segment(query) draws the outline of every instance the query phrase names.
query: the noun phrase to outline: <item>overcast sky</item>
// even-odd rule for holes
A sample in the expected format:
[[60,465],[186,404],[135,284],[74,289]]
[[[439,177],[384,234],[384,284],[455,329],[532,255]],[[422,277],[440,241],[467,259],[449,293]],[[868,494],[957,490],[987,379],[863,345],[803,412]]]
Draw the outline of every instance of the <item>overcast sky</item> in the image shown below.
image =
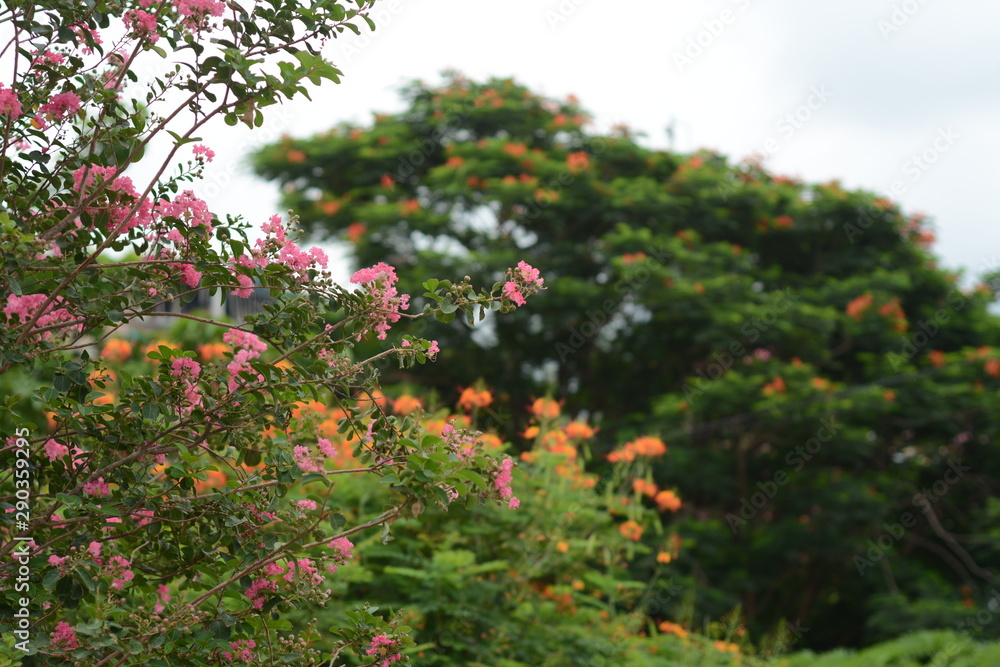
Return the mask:
[[1000,216],[995,198],[1000,150],[1000,3],[986,0],[828,0],[824,2],[796,0],[636,0],[626,3],[569,0],[383,0],[375,14],[378,31],[331,42],[326,52],[345,74],[344,83],[314,90],[312,103],[302,99],[274,112],[261,130],[216,127],[204,137],[220,155],[201,190],[218,213],[239,213],[261,221],[278,207],[277,187],[253,179],[241,162],[251,147],[281,135],[306,136],[345,120],[369,124],[372,112],[402,109],[397,89],[413,78],[436,82],[442,69],[454,68],[475,79],[512,76],[539,93],[560,98],[574,93],[595,116],[597,130],[622,122],[648,135],[643,142],[652,147],[668,147],[667,124],[675,126],[674,149],[686,152],[708,147],[738,160],[758,151],[769,154],[765,164],[775,172],[814,181],[840,179],[845,186],[865,188],[889,195],[909,212],[925,211],[934,221],[943,266],[966,269],[966,283],[989,268],[1000,268]]

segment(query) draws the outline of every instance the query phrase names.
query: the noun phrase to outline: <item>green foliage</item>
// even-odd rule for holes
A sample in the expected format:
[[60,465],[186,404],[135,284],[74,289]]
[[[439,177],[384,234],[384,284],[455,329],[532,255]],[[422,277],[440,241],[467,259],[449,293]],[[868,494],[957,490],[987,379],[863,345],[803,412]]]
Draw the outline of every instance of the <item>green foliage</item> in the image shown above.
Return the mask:
[[[1000,561],[991,526],[1000,474],[996,404],[1000,393],[1000,321],[988,311],[996,296],[989,284],[962,290],[958,275],[937,268],[928,221],[871,192],[847,191],[836,182],[813,184],[771,173],[752,160],[735,164],[708,150],[687,156],[644,147],[624,127],[607,134],[590,133],[577,100],[547,100],[511,80],[470,81],[451,73],[440,86],[416,82],[403,91],[408,108],[363,127],[339,126],[308,139],[284,139],[255,155],[256,171],[284,186],[285,203],[302,212],[304,224],[324,236],[348,239],[361,266],[379,258],[463,274],[486,283],[501,279],[494,268],[520,256],[545,270],[547,291],[534,309],[472,327],[456,322],[422,324],[413,332],[437,339],[449,364],[386,377],[424,384],[445,397],[485,376],[515,416],[502,427],[509,438],[523,422],[531,397],[552,393],[571,411],[595,415],[602,430],[595,448],[600,454],[641,433],[658,432],[672,449],[652,470],[655,483],[677,489],[685,502],[675,525],[685,544],[676,565],[701,617],[719,618],[740,603],[755,638],[789,621],[811,628],[802,646],[863,645],[910,630],[955,627],[968,605],[984,605]],[[633,576],[646,580],[651,571],[633,563]],[[904,598],[908,612],[892,612]]]

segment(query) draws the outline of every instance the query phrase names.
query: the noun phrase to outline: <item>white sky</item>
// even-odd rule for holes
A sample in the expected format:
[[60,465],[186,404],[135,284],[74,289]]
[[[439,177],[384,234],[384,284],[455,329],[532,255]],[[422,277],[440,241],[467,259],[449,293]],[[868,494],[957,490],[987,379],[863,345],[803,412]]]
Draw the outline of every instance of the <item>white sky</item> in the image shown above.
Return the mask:
[[[203,137],[220,154],[207,177],[225,187],[197,188],[217,213],[240,213],[259,222],[278,209],[277,187],[252,179],[242,162],[249,149],[285,133],[303,137],[345,120],[369,124],[372,111],[400,111],[399,86],[415,78],[437,83],[440,71],[452,67],[475,79],[512,76],[538,93],[558,97],[575,94],[596,118],[598,130],[620,122],[647,134],[646,145],[667,148],[666,125],[676,123],[675,150],[710,148],[738,159],[766,148],[773,152],[766,163],[772,171],[813,181],[840,179],[847,188],[861,187],[887,194],[897,180],[897,199],[908,212],[924,211],[934,219],[943,266],[967,269],[966,281],[988,269],[1000,267],[1000,228],[993,188],[998,185],[1000,145],[1000,37],[1000,3],[987,0],[704,0],[632,0],[624,4],[584,0],[383,0],[375,15],[378,31],[331,42],[326,53],[345,73],[344,83],[314,89],[311,103],[303,98],[275,111],[261,130],[217,125]],[[693,38],[705,45],[686,62],[681,61]],[[911,159],[926,151],[933,164],[918,165]],[[782,119],[798,111],[795,127]]]

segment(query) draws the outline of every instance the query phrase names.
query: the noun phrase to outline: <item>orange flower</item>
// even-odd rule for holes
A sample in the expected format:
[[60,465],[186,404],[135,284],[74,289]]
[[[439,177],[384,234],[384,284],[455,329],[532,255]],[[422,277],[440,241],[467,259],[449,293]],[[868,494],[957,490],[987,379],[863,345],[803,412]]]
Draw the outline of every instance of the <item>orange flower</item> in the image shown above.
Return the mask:
[[663,490],[656,494],[654,499],[661,512],[668,511],[673,512],[677,512],[682,505],[681,500],[673,490]]
[[527,152],[527,146],[520,143],[511,143],[509,142],[504,144],[503,148],[504,152],[514,157],[519,157]]
[[527,439],[532,439],[536,438],[539,434],[540,430],[538,426],[531,426],[526,429],[522,435]]
[[651,497],[656,496],[659,490],[656,484],[640,478],[633,481],[633,490],[641,494]]
[[445,165],[450,168],[457,168],[461,167],[464,163],[464,158],[456,156],[449,157]]
[[714,647],[718,650],[722,652],[726,652],[739,653],[740,651],[739,647],[735,644],[730,642],[723,642],[722,640],[718,640],[714,642]]
[[794,225],[794,221],[792,217],[787,215],[780,215],[775,220],[775,225],[780,228],[790,228]]
[[117,338],[109,339],[101,351],[101,356],[109,361],[116,363],[124,363],[131,355],[133,350],[132,346],[128,341]]
[[583,421],[572,421],[564,429],[567,436],[571,439],[589,439],[595,434],[595,430]]
[[632,444],[637,454],[651,457],[663,455],[667,452],[667,446],[658,438],[650,436],[644,436],[635,440]]
[[422,403],[418,398],[405,394],[395,400],[393,404],[393,409],[395,413],[405,416],[410,414],[416,410],[422,408]]
[[559,541],[556,546],[557,550],[561,553],[565,553],[569,551],[570,546],[567,542],[563,541]]
[[557,418],[560,414],[560,404],[552,399],[546,398],[539,398],[534,401],[530,409],[534,415],[544,420]]
[[495,434],[491,433],[485,433],[479,437],[479,442],[483,445],[484,449],[491,450],[496,450],[502,448],[503,442],[501,438]]
[[786,393],[786,386],[784,380],[780,376],[773,379],[763,387],[763,394],[766,396],[770,396],[776,393]]
[[216,470],[205,471],[206,480],[195,480],[194,485],[196,492],[200,494],[211,488],[219,488],[225,486],[228,478],[223,472]]
[[886,389],[883,391],[883,395],[886,401],[891,402],[895,402],[896,398],[896,395],[894,391],[890,389]]
[[347,237],[351,242],[356,243],[366,232],[366,224],[359,222],[353,222],[347,228]]
[[459,408],[469,412],[476,408],[486,408],[494,401],[491,392],[485,389],[480,391],[472,387],[465,388],[459,398],[457,405]]
[[688,636],[688,631],[681,626],[675,623],[667,621],[663,621],[658,627],[660,631],[666,634],[674,634],[679,638],[683,639]]
[[873,303],[873,299],[871,293],[866,293],[855,298],[847,305],[846,310],[847,315],[854,319],[859,320],[865,311],[869,309]]
[[629,520],[619,525],[619,531],[623,537],[632,541],[639,541],[644,531],[643,527],[636,522],[631,520]]
[[303,151],[295,149],[290,149],[286,154],[286,158],[288,162],[295,163],[301,163],[306,161],[307,157]]
[[390,175],[386,173],[381,176],[380,183],[382,187],[386,188],[390,188],[394,186],[395,182],[394,178]]
[[935,350],[930,352],[928,356],[931,364],[936,367],[941,367],[945,362],[945,357],[944,353],[938,350]]
[[199,358],[204,362],[209,362],[215,359],[223,359],[230,348],[224,343],[220,342],[212,342],[198,345]]
[[673,559],[672,553],[664,551],[660,551],[657,555],[657,562],[661,563],[666,564],[670,563]]
[[586,170],[590,164],[590,159],[586,152],[580,151],[568,154],[566,161],[567,167],[570,171],[576,173]]
[[580,579],[576,579],[571,582],[571,586],[574,590],[578,591],[582,591],[585,587],[585,583]]
[[409,199],[407,200],[403,200],[400,204],[402,215],[405,217],[410,214],[416,212],[420,210],[420,205],[418,201],[413,199]]
[[297,420],[307,418],[313,414],[325,417],[327,408],[325,404],[317,401],[309,401],[304,403],[295,403],[292,409],[292,417]]
[[821,391],[825,391],[829,389],[830,385],[830,382],[824,378],[820,377],[813,377],[810,381],[811,385],[815,388]]
[[481,184],[481,180],[479,176],[472,175],[467,178],[466,181],[468,187],[473,189],[478,188]]
[[323,202],[320,206],[323,213],[330,216],[334,215],[339,211],[342,206],[341,202],[335,200],[331,201]]
[[993,358],[986,361],[984,368],[985,372],[992,377],[996,377],[1000,376],[1000,359]]
[[553,203],[558,200],[560,196],[558,191],[540,188],[536,190],[534,197],[536,201],[545,201],[548,203]]

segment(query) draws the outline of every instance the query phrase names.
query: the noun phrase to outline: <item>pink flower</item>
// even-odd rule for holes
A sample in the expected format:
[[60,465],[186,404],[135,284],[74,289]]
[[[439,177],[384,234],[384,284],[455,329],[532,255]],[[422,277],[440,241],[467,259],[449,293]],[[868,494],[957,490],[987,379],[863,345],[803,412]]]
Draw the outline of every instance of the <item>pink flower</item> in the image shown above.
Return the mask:
[[269,576],[278,576],[282,575],[285,571],[285,567],[278,563],[273,562],[264,566],[263,571]]
[[314,472],[323,472],[323,467],[316,462],[309,448],[305,446],[300,445],[293,448],[293,459],[298,467],[305,473]]
[[336,449],[328,439],[322,438],[318,438],[317,445],[320,451],[326,456],[330,458],[336,457],[337,453]]
[[98,497],[106,496],[110,494],[110,489],[108,485],[101,476],[98,480],[85,483],[82,488],[83,492],[89,496]]
[[312,500],[299,500],[296,504],[300,507],[307,510],[315,510],[319,507],[316,502]]
[[50,637],[51,644],[58,649],[65,651],[70,651],[80,647],[74,630],[67,622],[63,621],[58,623]]
[[215,156],[215,152],[211,149],[201,144],[197,144],[192,148],[194,155],[203,155],[208,162],[212,162]]
[[242,274],[235,274],[235,277],[241,288],[232,290],[233,295],[240,298],[249,298],[253,293],[254,282],[249,276]]
[[540,278],[540,271],[537,269],[532,267],[522,260],[518,264],[518,270],[523,281],[527,283],[533,283],[538,286],[542,286],[544,282],[544,279]]
[[7,88],[0,82],[0,116],[5,116],[11,120],[16,120],[22,113],[22,105],[17,94],[11,89]]
[[342,561],[350,560],[353,556],[351,551],[355,545],[346,537],[340,537],[333,540],[327,544],[328,547],[334,549],[338,552],[337,557]]
[[245,593],[247,597],[251,602],[253,607],[258,610],[262,610],[265,599],[264,596],[264,591],[277,591],[277,587],[276,583],[265,578],[260,578],[253,582],[251,586]]
[[58,556],[53,554],[49,557],[48,562],[50,566],[57,567],[62,566],[66,559],[63,557]]
[[[16,316],[21,324],[29,322],[38,310],[46,301],[48,297],[44,294],[35,294],[20,296],[10,294],[2,311],[7,317],[9,324],[14,325],[13,316]],[[44,314],[37,318],[34,327],[41,328],[62,324],[66,324],[66,331],[82,331],[82,324],[69,324],[76,319],[67,309],[60,307],[64,302],[61,297],[57,297],[47,308]],[[49,340],[53,334],[59,334],[59,329],[42,332],[39,336],[32,336],[33,340]]]
[[88,551],[94,559],[101,555],[102,547],[100,542],[92,541],[88,546]]
[[[408,308],[409,302],[409,295],[399,295],[394,286],[398,279],[393,267],[381,262],[372,267],[359,270],[352,275],[350,282],[363,285],[373,298],[376,308],[376,314],[372,317],[378,339],[384,340],[390,327],[390,322],[395,323],[401,318],[399,312]],[[364,332],[357,337],[359,341]]]
[[157,31],[158,26],[156,17],[141,9],[126,12],[123,17],[124,24],[139,38],[148,38],[150,43],[155,43],[160,37]]
[[504,284],[503,291],[504,295],[511,300],[518,306],[522,306],[526,304],[526,301],[519,290],[517,285],[514,281],[509,281]]
[[135,577],[131,569],[131,562],[124,558],[116,555],[111,557],[105,569],[104,574],[113,580],[111,586],[114,590],[122,590],[127,582],[131,581]]
[[508,503],[509,509],[514,510],[518,509],[520,503],[519,499],[515,497],[511,497]]
[[253,653],[251,649],[255,648],[256,644],[254,640],[239,640],[230,644],[230,648],[234,651],[237,651],[235,655],[229,651],[223,652],[223,657],[228,661],[234,661],[238,659],[243,662],[248,663],[253,660]]
[[427,355],[431,357],[435,357],[441,351],[438,345],[438,341],[434,340],[435,341],[431,341],[431,346],[427,351]]
[[62,121],[66,116],[74,114],[79,111],[81,104],[81,99],[76,93],[70,92],[56,94],[45,104],[39,107],[38,114],[36,118],[43,130],[46,126],[44,121]]
[[69,448],[65,445],[60,444],[53,439],[49,439],[44,446],[47,457],[48,456],[50,461],[54,461],[63,457],[69,455]]
[[[236,329],[229,329],[223,337],[223,341],[233,346],[234,350],[234,358],[227,366],[231,376],[228,383],[229,391],[234,392],[241,382],[238,374],[252,369],[248,361],[259,358],[262,352],[266,351],[267,345],[252,333]],[[263,377],[258,374],[258,380],[263,381]]]
[[370,656],[377,656],[382,659],[375,663],[379,667],[389,667],[392,663],[402,659],[401,653],[390,653],[391,647],[397,643],[384,634],[372,637],[370,649],[366,650],[366,654]]

